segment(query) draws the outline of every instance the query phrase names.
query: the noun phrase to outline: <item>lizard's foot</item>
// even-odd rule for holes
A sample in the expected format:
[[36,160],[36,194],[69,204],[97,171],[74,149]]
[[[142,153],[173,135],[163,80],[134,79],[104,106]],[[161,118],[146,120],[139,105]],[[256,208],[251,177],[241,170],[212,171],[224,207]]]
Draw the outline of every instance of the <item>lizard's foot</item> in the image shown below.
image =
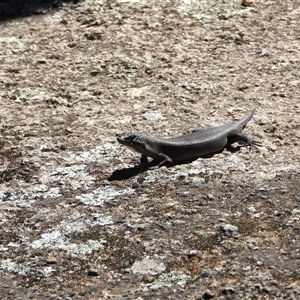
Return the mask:
[[249,140],[247,144],[245,145],[251,148],[253,148],[262,147],[262,143],[258,141],[253,140]]

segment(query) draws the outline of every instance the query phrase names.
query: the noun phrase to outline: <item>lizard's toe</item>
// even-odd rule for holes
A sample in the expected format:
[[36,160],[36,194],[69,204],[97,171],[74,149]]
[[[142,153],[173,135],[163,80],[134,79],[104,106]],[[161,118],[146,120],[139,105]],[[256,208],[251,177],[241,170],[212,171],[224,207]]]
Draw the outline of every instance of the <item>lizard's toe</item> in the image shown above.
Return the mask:
[[262,143],[259,141],[251,140],[248,142],[248,146],[250,146],[250,148],[255,147],[253,148],[262,147]]

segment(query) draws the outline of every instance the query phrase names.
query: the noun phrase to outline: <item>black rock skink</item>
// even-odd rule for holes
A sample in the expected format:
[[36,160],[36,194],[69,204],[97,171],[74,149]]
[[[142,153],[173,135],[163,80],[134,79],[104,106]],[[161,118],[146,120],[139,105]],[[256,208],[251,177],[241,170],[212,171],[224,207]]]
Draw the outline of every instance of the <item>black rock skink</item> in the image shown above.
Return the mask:
[[242,131],[253,115],[253,111],[251,113],[240,120],[232,122],[219,126],[208,129],[197,129],[190,133],[178,137],[170,138],[154,138],[144,135],[136,133],[126,132],[122,134],[117,138],[118,142],[141,154],[141,164],[143,165],[148,162],[147,157],[152,157],[154,160],[159,162],[158,166],[167,165],[167,166],[175,163],[194,160],[201,157],[207,157],[221,152],[225,149],[232,150],[231,144],[241,141],[247,146],[261,146],[260,142],[249,139]]

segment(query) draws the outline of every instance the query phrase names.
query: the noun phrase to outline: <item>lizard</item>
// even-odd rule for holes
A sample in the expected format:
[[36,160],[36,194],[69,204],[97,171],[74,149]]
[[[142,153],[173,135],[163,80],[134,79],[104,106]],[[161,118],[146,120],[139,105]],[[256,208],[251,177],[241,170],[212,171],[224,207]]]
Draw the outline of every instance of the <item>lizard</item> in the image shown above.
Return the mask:
[[155,167],[160,167],[164,165],[169,166],[173,164],[187,161],[191,161],[201,157],[209,157],[217,153],[221,153],[225,148],[230,151],[234,149],[231,145],[236,142],[240,141],[244,143],[245,146],[249,146],[252,148],[254,146],[262,146],[261,142],[252,140],[242,133],[243,130],[255,112],[253,110],[251,113],[238,121],[234,121],[223,125],[206,129],[196,129],[189,133],[177,137],[167,138],[154,138],[141,134],[130,132],[123,132],[117,139],[119,143],[126,146],[132,150],[141,154],[141,165],[143,166],[148,163],[148,157],[153,158],[153,161],[160,163]]

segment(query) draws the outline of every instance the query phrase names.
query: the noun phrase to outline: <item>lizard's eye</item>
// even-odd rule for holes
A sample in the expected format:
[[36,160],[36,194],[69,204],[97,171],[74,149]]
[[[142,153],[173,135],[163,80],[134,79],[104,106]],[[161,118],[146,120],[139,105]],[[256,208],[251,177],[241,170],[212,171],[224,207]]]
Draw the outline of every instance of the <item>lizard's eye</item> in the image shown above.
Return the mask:
[[123,142],[131,143],[134,140],[135,136],[134,134],[128,133],[126,132],[122,134],[117,138],[118,141],[122,143]]
[[128,144],[134,145],[132,144],[139,145],[143,145],[147,144],[147,139],[142,135],[137,134],[128,132],[126,132],[122,134],[116,139],[122,144],[125,144],[130,145]]
[[133,143],[140,144],[144,144],[146,143],[146,139],[142,136],[134,136],[132,140]]

